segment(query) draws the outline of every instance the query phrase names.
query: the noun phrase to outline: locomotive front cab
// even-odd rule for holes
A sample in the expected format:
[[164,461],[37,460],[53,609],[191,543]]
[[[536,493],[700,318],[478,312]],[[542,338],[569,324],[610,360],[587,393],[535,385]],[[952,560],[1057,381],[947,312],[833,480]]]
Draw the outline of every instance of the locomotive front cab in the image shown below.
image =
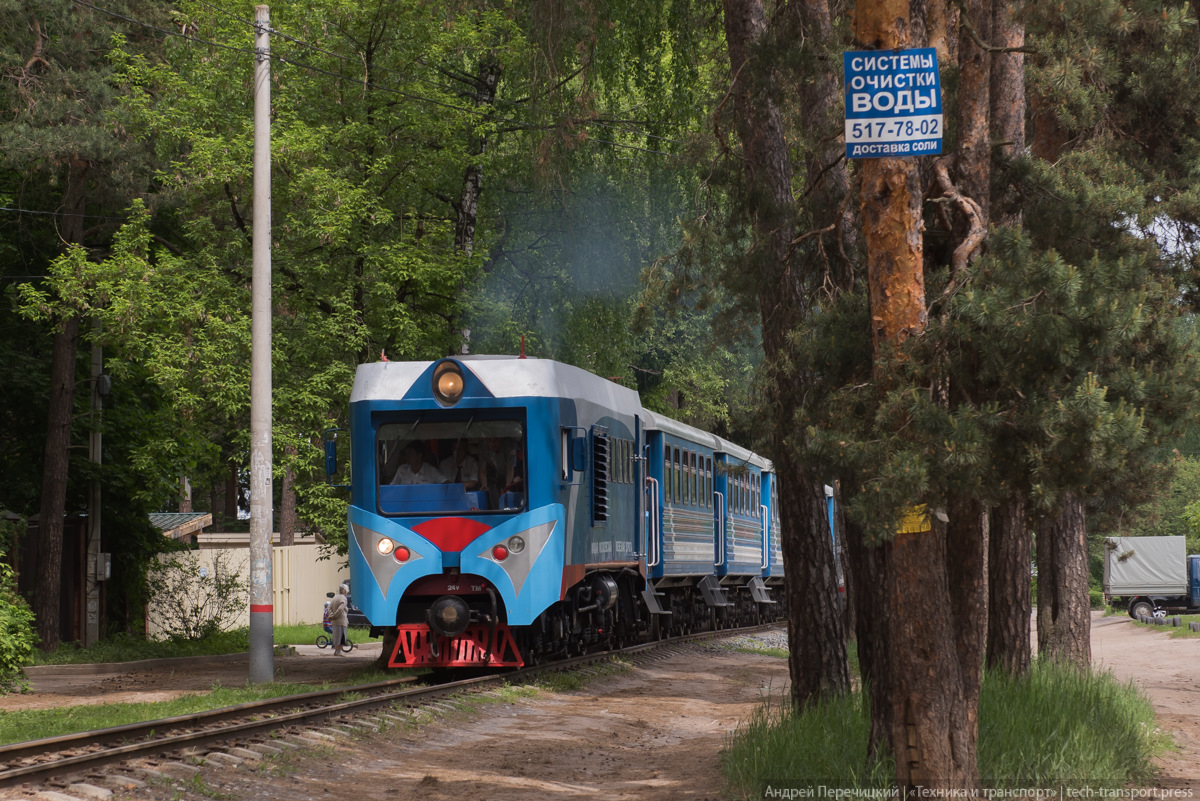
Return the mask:
[[[363,597],[359,603],[375,628],[398,631],[389,662],[392,667],[521,666],[524,662],[509,627],[527,625],[547,605],[559,599],[562,564],[561,510],[535,482],[544,472],[549,441],[535,421],[549,417],[536,399],[495,398],[479,380],[455,361],[447,360],[423,368],[417,378],[401,372],[412,364],[392,363],[362,367],[352,402],[352,434],[356,443],[350,519],[352,575],[365,574],[355,585]],[[528,420],[536,423],[531,435]]]

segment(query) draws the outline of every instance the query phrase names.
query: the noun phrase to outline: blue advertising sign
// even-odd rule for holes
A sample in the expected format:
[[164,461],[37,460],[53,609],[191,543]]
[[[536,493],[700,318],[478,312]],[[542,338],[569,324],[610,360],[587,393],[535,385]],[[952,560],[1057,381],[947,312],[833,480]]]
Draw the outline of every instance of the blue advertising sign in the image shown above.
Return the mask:
[[847,158],[899,157],[938,154],[942,150],[943,124],[942,102],[936,52],[934,48],[885,51],[848,51],[844,53],[845,83],[845,137]]

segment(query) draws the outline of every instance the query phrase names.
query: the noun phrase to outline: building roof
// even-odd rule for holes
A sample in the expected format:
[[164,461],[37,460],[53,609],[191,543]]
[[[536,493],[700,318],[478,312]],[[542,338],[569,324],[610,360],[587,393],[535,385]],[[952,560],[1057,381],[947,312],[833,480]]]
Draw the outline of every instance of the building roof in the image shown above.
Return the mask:
[[202,531],[204,527],[212,525],[212,514],[205,512],[196,512],[192,513],[153,513],[149,515],[151,523],[163,531],[164,535],[176,539]]

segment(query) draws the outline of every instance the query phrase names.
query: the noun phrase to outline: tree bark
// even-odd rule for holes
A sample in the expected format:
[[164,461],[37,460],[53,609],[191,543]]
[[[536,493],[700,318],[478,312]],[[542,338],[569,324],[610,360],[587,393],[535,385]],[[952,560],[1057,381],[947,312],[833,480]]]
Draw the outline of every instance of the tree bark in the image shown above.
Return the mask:
[[1032,612],[1030,567],[1032,563],[1032,534],[1027,518],[1023,496],[1013,493],[991,512],[992,523],[989,542],[989,595],[986,663],[989,668],[1000,670],[1012,676],[1028,675],[1032,660],[1030,623]]
[[226,477],[224,499],[224,517],[226,530],[237,523],[240,497],[240,483],[239,479],[240,465],[232,459],[228,463],[229,472]]
[[986,631],[980,624],[988,620],[988,589],[986,569],[990,531],[988,516],[977,499],[960,495],[950,499],[947,528],[947,571],[949,579],[950,601],[949,613],[956,638],[956,648],[963,681],[963,689],[970,734],[969,748],[972,752],[969,762],[975,762],[974,750],[978,729],[978,704],[983,672]]
[[868,543],[861,527],[846,517],[843,542],[850,567],[849,589],[853,592],[853,602],[860,612],[856,616],[857,651],[863,687],[870,705],[870,726],[868,744],[868,758],[873,759],[890,752],[890,733],[892,729],[892,706],[888,700],[889,655],[892,651],[888,636],[889,615],[878,612],[888,608],[886,570],[891,542]]
[[[799,707],[813,699],[847,692],[850,682],[841,604],[838,596],[834,557],[822,482],[809,479],[802,484],[800,493],[781,494],[782,547],[786,573],[790,579],[784,584],[788,602],[789,664],[793,700]],[[795,580],[792,569],[807,566],[800,581]],[[812,531],[823,532],[823,536],[809,536]],[[792,464],[780,469],[797,470]],[[798,500],[799,507],[788,506]]]
[[[289,458],[285,460],[281,490],[279,521],[280,546],[290,546],[295,544],[295,536],[298,520],[297,511],[296,474]],[[283,448],[288,457],[295,457],[297,453],[296,447],[290,445]]]
[[[1010,159],[1025,155],[1025,125],[1024,54],[1019,52],[994,52],[992,56],[989,96],[992,137],[998,153]],[[992,38],[996,46],[1010,50],[1023,47],[1025,38],[1024,25],[1016,18],[1013,4],[1004,0],[993,0],[992,17]]]
[[47,652],[56,651],[60,641],[60,598],[65,509],[68,476],[71,423],[75,382],[75,359],[79,330],[79,317],[73,314],[60,322],[54,334],[45,454],[40,511],[37,583],[34,593],[34,603],[40,647]]
[[[1026,107],[1024,77],[1024,54],[1016,52],[995,52],[992,58],[990,93],[990,120],[994,159],[997,171],[1001,162],[1021,158],[1026,155],[1025,132],[1025,117]],[[992,36],[997,46],[1010,49],[1024,47],[1024,25],[1016,19],[1014,5],[1006,0],[993,0]],[[1005,198],[1003,203],[998,197],[994,223],[1005,226],[1019,226],[1022,222],[1019,203],[1012,199]],[[1015,187],[1010,186],[1005,196],[1014,196]]]
[[990,96],[992,56],[965,28],[970,24],[984,45],[990,42],[992,21],[992,0],[964,0],[961,22],[963,29],[958,38],[959,68],[959,82],[957,102],[958,140],[956,148],[956,179],[959,192],[977,202],[985,229],[989,214],[991,150],[990,127]]
[[[72,415],[76,376],[76,353],[80,324],[78,314],[69,313],[55,327],[52,353],[50,391],[40,513],[37,582],[34,594],[34,609],[41,649],[48,652],[56,651],[60,641],[60,598],[64,521],[68,478]],[[63,240],[71,244],[81,244],[83,240],[87,174],[90,164],[78,157],[72,157],[68,166],[60,230]]]
[[[482,190],[483,169],[478,159],[486,150],[487,140],[484,135],[472,135],[466,152],[473,160],[465,169],[459,200],[454,206],[456,214],[455,241],[455,251],[470,256],[473,250],[478,211],[478,205]],[[470,82],[474,91],[473,98],[476,107],[490,106],[494,102],[501,73],[501,67],[498,61],[488,60],[482,67],[481,73]]]
[[[896,763],[896,781],[904,797],[921,798],[921,789],[974,790],[980,786],[970,705],[977,690],[966,686],[953,619],[946,526],[936,523],[902,528],[883,553],[887,592],[889,670],[884,704],[888,707],[890,744]],[[902,356],[906,340],[923,332],[927,318],[925,301],[920,178],[917,159],[864,159],[860,200],[867,255],[871,323],[877,375],[884,389],[889,381],[888,360]],[[925,46],[926,7],[920,0],[879,0],[856,6],[855,29],[858,48],[891,50]]]
[[921,790],[979,789],[980,783],[975,750],[976,733],[968,696],[977,698],[978,688],[967,689],[959,657],[958,642],[949,610],[953,602],[946,569],[947,551],[945,526],[935,523],[931,530],[896,534],[887,555],[887,606],[892,620],[889,629],[890,667],[886,701],[891,708],[891,744],[896,763],[897,782],[905,798],[922,798]]
[[179,483],[178,504],[180,513],[191,513],[193,509],[192,484],[187,476],[180,476]]
[[[771,65],[755,60],[768,29],[762,0],[724,0],[724,21],[733,81],[731,90],[747,185],[756,189],[745,197],[755,224],[754,256],[759,280],[759,303],[764,353],[768,364],[778,368],[788,361],[789,335],[806,313],[802,275],[797,275],[790,265],[793,231],[792,169],[780,111],[773,98],[774,73]],[[776,369],[767,391],[772,418],[780,422],[769,432],[771,453],[779,478],[785,569],[789,578],[790,669],[793,701],[800,707],[817,698],[849,689],[849,675],[828,520],[824,512],[823,482],[795,462],[788,439],[803,381]]]
[[1084,505],[1078,497],[1069,493],[1064,496],[1057,517],[1045,518],[1039,526],[1037,545],[1038,567],[1038,592],[1037,621],[1039,658],[1047,658],[1086,669],[1090,666],[1090,606],[1088,557]]

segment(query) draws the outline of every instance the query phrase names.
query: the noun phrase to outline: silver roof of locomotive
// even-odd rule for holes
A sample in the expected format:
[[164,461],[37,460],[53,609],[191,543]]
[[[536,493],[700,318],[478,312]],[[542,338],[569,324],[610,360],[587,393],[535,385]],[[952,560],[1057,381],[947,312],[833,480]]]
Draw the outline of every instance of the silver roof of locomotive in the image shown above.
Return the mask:
[[[633,415],[641,411],[640,397],[637,392],[574,366],[545,359],[509,357],[469,357],[452,357],[478,379],[495,398],[548,397],[570,399],[583,398],[622,413]],[[377,362],[358,365],[350,401],[398,400],[404,397],[434,362]]]

